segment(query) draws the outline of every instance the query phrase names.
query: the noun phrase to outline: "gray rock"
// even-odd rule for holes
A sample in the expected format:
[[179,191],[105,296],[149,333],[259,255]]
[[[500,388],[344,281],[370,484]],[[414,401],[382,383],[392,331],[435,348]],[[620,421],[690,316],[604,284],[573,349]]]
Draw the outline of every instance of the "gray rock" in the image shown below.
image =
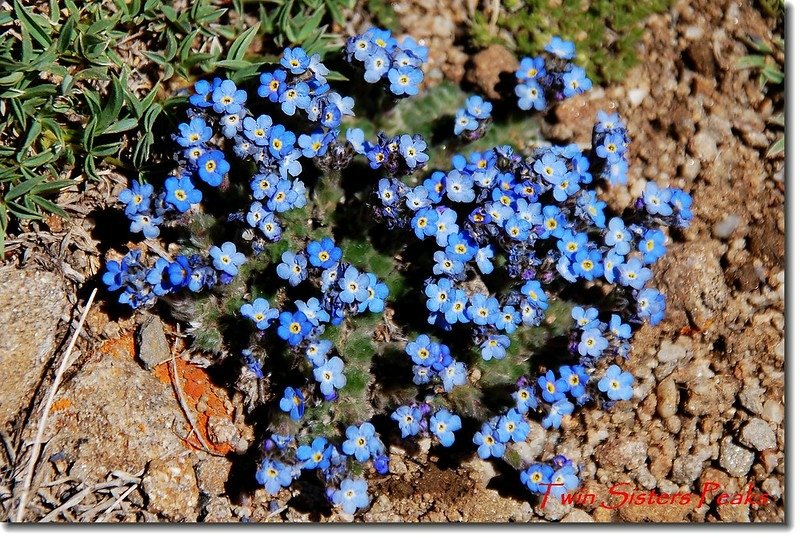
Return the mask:
[[779,424],[783,423],[784,419],[784,412],[783,405],[776,400],[770,399],[765,402],[763,406],[763,417],[772,423]]
[[679,395],[675,381],[671,376],[660,382],[656,389],[657,401],[657,411],[662,418],[669,418],[677,413],[679,399]]
[[667,376],[675,370],[679,362],[687,356],[689,351],[685,345],[681,342],[674,342],[664,341],[661,345],[657,355],[659,364],[656,368],[655,374],[657,379],[662,379]]
[[566,515],[561,521],[563,523],[593,523],[594,521],[593,517],[583,510],[579,509],[574,509]]
[[719,463],[730,475],[737,477],[742,477],[747,475],[754,461],[754,454],[746,449],[734,443],[732,437],[728,436],[721,441]]
[[392,501],[386,494],[381,494],[373,501],[371,506],[368,511],[364,515],[364,521],[369,522],[402,522],[402,518],[396,512]]
[[730,214],[721,221],[715,224],[712,231],[713,235],[719,239],[727,239],[734,233],[741,223],[741,218],[735,214]]
[[186,454],[181,456],[169,456],[152,461],[148,466],[146,473],[142,480],[142,486],[147,499],[147,510],[157,513],[172,521],[197,521],[200,494],[190,455]]
[[605,442],[598,448],[596,453],[598,461],[603,467],[614,470],[635,469],[641,467],[647,459],[647,444],[641,440],[630,437],[626,438],[621,438],[617,437]]
[[776,434],[765,420],[758,418],[752,418],[742,429],[739,436],[739,440],[746,446],[759,451],[777,448]]
[[138,332],[137,336],[139,348],[139,358],[149,371],[159,364],[165,362],[171,358],[171,350],[164,331],[163,325],[159,318],[153,315],[148,315]]
[[744,386],[740,392],[738,398],[743,407],[754,414],[760,414],[763,408],[762,399],[765,391],[761,386],[755,383]]
[[694,135],[689,144],[689,148],[692,154],[703,162],[711,162],[716,158],[718,150],[716,142],[713,135],[707,131],[703,130]]
[[691,455],[678,457],[673,464],[672,475],[673,481],[678,484],[692,484],[700,475],[703,469],[704,459],[698,455],[693,454]]
[[21,270],[11,267],[0,268],[0,351],[0,428],[4,429],[7,422],[12,420],[30,404],[34,391],[40,382],[45,367],[56,351],[56,339],[59,320],[68,316],[69,308],[63,279],[54,273],[27,269]]

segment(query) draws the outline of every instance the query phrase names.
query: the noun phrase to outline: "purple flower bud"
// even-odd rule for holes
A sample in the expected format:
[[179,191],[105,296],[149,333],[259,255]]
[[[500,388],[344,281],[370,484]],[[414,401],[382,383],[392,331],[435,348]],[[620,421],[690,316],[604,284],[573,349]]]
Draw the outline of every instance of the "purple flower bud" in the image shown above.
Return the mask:
[[265,439],[263,443],[263,449],[266,451],[270,451],[274,449],[276,445],[275,444],[271,439]]

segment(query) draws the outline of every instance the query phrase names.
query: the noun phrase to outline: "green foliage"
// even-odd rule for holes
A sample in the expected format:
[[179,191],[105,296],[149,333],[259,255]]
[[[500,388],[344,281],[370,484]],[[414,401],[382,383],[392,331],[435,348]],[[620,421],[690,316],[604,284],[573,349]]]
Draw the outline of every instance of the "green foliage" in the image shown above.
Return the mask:
[[473,45],[482,48],[494,43],[506,44],[519,55],[538,55],[551,37],[556,35],[576,43],[578,63],[586,68],[593,81],[619,81],[636,62],[636,46],[643,33],[643,22],[650,14],[668,11],[673,0],[563,0],[556,5],[549,0],[504,0],[496,14],[477,13],[471,22],[470,35]]
[[[782,101],[783,97],[785,76],[784,72],[785,44],[784,39],[776,35],[770,42],[759,39],[749,39],[745,42],[754,53],[740,57],[736,63],[736,68],[742,70],[754,70],[758,72],[758,80],[762,91],[767,90],[770,85],[779,92]],[[783,154],[785,146],[785,140],[782,134],[768,149],[766,155],[769,158]],[[771,117],[769,123],[778,127],[783,131],[784,127],[784,111]]]
[[171,121],[169,114],[184,98],[164,99],[164,83],[176,77],[191,82],[195,76],[222,70],[237,82],[256,76],[264,63],[275,59],[284,46],[301,44],[309,51],[324,54],[342,45],[340,36],[328,32],[328,22],[343,24],[346,10],[353,7],[355,0],[194,0],[187,9],[178,9],[174,3],[160,0],[125,0],[78,2],[67,0],[32,3],[13,0],[11,11],[0,13],[0,257],[11,219],[41,219],[48,213],[67,216],[49,197],[85,178],[97,180],[101,162],[125,168],[129,175],[147,176],[152,148],[159,140],[158,124]]

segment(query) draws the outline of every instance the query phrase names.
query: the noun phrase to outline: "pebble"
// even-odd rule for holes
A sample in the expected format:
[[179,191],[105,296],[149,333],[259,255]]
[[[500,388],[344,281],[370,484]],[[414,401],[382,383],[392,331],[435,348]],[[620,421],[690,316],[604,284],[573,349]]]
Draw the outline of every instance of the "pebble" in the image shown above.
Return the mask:
[[155,366],[168,360],[171,358],[171,350],[164,331],[163,325],[159,318],[153,315],[149,315],[144,321],[137,335],[139,350],[139,358],[148,370],[155,368]]
[[763,406],[763,412],[762,414],[763,418],[775,424],[783,423],[784,417],[784,412],[783,405],[776,400],[770,399],[765,402]]
[[728,436],[722,439],[720,450],[719,464],[731,475],[737,477],[741,477],[746,476],[752,466],[754,459],[754,454],[746,449],[734,443],[732,437]]
[[698,176],[701,169],[701,164],[699,159],[688,158],[681,167],[680,174],[684,178],[688,181],[692,181]]
[[768,477],[762,484],[762,490],[774,500],[781,498],[783,493],[783,488],[779,479],[775,477]]
[[574,509],[565,516],[561,521],[563,523],[592,523],[595,521],[593,517],[583,510],[579,509]]
[[701,38],[704,34],[703,29],[697,26],[690,26],[685,28],[684,35],[687,39],[692,40],[696,40]]
[[713,136],[708,131],[702,130],[694,135],[690,142],[689,147],[691,153],[702,161],[709,162],[713,161],[717,155],[717,144]]
[[721,221],[715,224],[712,232],[714,236],[719,239],[727,239],[734,233],[741,223],[742,219],[736,214],[729,214]]
[[658,386],[656,392],[658,401],[657,410],[660,416],[666,419],[676,414],[678,409],[679,395],[675,381],[671,377],[664,379]]
[[739,436],[739,440],[746,446],[761,451],[769,449],[773,449],[777,447],[776,436],[774,432],[767,422],[759,418],[752,418],[742,429]]
[[172,521],[197,521],[200,492],[197,485],[196,477],[190,456],[185,456],[160,458],[150,462],[146,473],[142,480],[142,486],[148,500],[147,509],[156,512]]
[[628,98],[631,103],[633,107],[638,107],[642,103],[649,93],[649,89],[645,88],[635,88],[628,91]]

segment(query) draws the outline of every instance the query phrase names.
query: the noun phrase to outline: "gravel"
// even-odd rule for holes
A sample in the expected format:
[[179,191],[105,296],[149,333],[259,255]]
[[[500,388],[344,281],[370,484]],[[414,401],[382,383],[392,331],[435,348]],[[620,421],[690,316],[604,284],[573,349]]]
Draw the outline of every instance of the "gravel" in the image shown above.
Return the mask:
[[754,461],[754,454],[746,449],[734,443],[732,437],[728,436],[723,439],[721,444],[719,462],[722,467],[731,475],[737,477],[742,477],[747,475]]
[[777,448],[776,436],[774,432],[767,422],[759,418],[752,418],[742,429],[739,436],[739,440],[746,446],[759,451]]

